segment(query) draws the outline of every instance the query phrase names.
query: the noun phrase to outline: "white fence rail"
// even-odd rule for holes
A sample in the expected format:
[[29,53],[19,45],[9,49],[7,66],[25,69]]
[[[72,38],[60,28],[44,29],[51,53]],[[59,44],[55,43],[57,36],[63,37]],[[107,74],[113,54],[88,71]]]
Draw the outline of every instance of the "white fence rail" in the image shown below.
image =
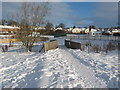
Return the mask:
[[61,37],[59,38],[72,39],[76,39],[89,40],[107,40],[120,41],[120,37],[118,36],[90,36],[87,35],[85,36],[86,35],[82,36],[77,35],[79,36],[69,36]]

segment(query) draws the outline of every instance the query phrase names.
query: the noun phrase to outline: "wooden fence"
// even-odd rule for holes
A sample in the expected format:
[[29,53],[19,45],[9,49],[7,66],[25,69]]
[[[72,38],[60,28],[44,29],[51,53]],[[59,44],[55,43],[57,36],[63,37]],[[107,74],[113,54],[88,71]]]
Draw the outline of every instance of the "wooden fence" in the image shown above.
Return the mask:
[[69,40],[65,40],[65,45],[67,48],[76,49],[81,49],[81,43],[75,42]]
[[20,42],[20,39],[0,39],[0,43],[8,43],[13,42],[11,43]]
[[44,43],[44,51],[46,51],[58,48],[58,41],[56,40],[51,40],[50,42]]

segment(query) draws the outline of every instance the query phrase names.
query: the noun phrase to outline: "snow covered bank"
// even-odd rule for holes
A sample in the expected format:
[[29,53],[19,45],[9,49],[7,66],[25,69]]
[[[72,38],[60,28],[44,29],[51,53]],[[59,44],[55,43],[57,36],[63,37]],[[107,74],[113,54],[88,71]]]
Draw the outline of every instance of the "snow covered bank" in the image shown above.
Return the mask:
[[105,56],[106,55],[95,53],[88,53],[83,51],[77,50],[68,49],[61,45],[58,49],[52,50],[49,51],[44,53],[40,53],[30,52],[31,53],[23,52],[18,52],[20,53],[13,52],[9,53],[9,52],[4,53],[0,53],[1,60],[0,63],[0,79],[2,79],[0,83],[2,83],[2,87],[7,88],[12,88],[16,87],[21,88],[40,88],[38,87],[47,88],[71,88],[75,87],[86,88],[118,88],[118,59],[117,52],[114,54],[111,53]]
[[91,69],[92,69],[95,74],[96,78],[98,78],[102,80],[102,81],[106,83],[107,87],[111,88],[115,88],[118,87],[118,79],[119,81],[118,72],[118,55],[117,51],[112,53],[112,52],[107,55],[96,53],[89,53],[89,54],[85,52],[78,50],[70,50],[70,51],[73,55],[75,57],[83,64],[87,67]]

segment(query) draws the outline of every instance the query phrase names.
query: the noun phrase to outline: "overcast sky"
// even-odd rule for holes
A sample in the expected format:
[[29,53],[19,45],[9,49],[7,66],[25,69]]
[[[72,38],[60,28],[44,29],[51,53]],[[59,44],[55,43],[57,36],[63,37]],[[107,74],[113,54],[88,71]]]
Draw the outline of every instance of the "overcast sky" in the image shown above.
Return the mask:
[[[55,25],[60,23],[64,23],[66,26],[71,27],[74,25],[81,27],[92,25],[94,25],[98,27],[108,27],[117,26],[118,22],[118,3],[116,2],[51,2],[50,5],[51,9],[50,12],[51,12],[48,18],[48,21],[53,23]],[[22,2],[2,2],[2,19],[7,19],[12,16],[19,10],[21,3]],[[38,5],[40,3],[39,1]]]

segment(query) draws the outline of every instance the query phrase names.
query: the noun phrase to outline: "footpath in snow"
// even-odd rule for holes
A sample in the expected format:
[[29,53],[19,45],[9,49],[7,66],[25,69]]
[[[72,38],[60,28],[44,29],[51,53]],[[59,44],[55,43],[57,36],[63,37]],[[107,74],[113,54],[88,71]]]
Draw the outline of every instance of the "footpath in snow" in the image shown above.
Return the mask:
[[21,88],[69,88],[73,88],[77,87],[82,88],[104,88],[109,87],[118,88],[118,78],[117,73],[118,75],[117,69],[118,71],[117,63],[118,57],[117,59],[116,55],[111,56],[109,55],[105,57],[103,55],[99,54],[88,54],[87,52],[83,52],[79,50],[73,50],[65,48],[65,46],[59,46],[59,48],[54,50],[51,50],[47,52],[43,53],[33,53],[35,52],[27,53],[26,52],[20,53],[6,53],[1,53],[0,55],[1,59],[0,74],[1,83],[1,87],[8,88],[16,88],[14,87]]

